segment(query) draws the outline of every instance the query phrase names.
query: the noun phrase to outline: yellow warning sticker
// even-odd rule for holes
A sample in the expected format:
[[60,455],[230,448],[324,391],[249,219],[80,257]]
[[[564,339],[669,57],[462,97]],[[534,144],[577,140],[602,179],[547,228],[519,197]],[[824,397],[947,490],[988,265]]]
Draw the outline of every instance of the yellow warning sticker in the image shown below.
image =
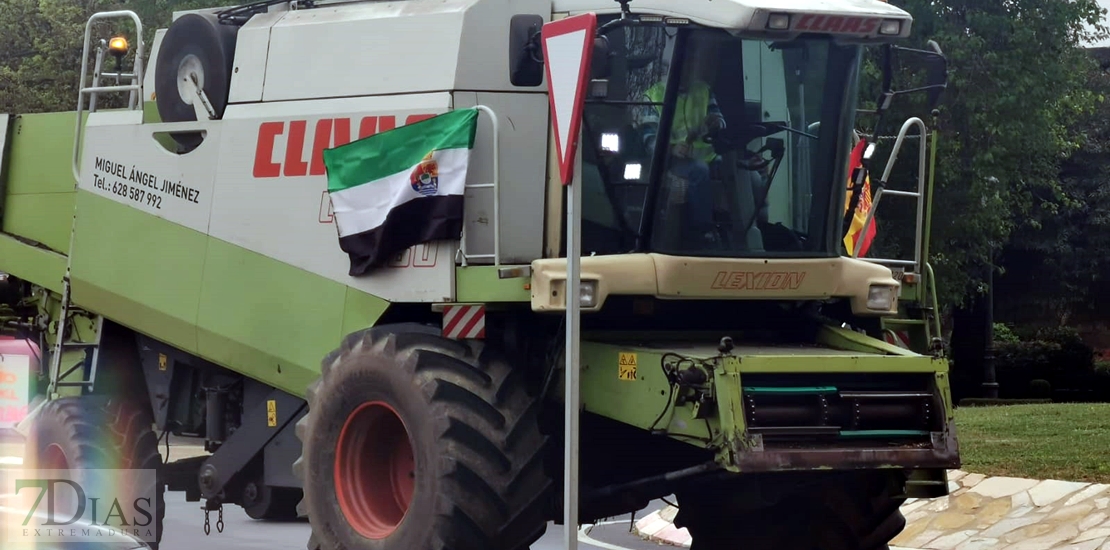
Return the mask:
[[637,374],[637,354],[630,352],[620,352],[619,354],[618,377],[620,380],[635,381]]
[[267,425],[270,427],[277,427],[277,421],[276,400],[267,400]]
[[160,371],[166,371],[168,362],[167,356],[165,354],[159,353],[158,360],[158,367]]

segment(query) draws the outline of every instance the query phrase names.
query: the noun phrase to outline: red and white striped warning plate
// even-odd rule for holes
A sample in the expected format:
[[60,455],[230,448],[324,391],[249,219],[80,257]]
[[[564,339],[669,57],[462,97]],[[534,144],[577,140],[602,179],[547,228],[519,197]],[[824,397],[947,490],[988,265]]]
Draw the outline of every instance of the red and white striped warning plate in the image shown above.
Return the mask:
[[453,339],[483,339],[485,326],[485,310],[484,305],[449,305],[444,307],[443,318],[443,336]]

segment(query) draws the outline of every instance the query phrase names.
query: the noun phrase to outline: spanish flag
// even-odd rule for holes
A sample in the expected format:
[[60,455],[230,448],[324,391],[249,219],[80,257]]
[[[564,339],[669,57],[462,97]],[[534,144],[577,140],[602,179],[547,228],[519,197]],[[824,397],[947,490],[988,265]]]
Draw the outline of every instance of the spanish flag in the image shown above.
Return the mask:
[[[849,229],[843,241],[846,247],[849,257],[853,254],[855,247],[872,204],[869,175],[865,180],[862,192],[856,210],[853,215]],[[862,155],[867,145],[866,141],[861,139],[852,151],[850,159],[849,179],[847,193],[847,200],[845,204],[845,214],[849,208],[854,184],[851,177],[856,168],[862,168]],[[860,250],[860,256],[865,256],[876,234],[876,220],[873,219],[863,236],[863,244]]]

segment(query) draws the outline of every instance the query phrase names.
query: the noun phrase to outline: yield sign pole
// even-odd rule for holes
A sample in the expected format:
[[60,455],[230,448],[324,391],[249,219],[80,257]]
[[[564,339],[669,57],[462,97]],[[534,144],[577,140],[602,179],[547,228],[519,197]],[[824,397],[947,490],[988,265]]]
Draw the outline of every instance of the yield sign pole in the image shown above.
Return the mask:
[[580,125],[591,63],[596,27],[596,14],[588,13],[544,24],[542,34],[543,49],[556,146],[562,183],[568,188],[567,229],[566,337],[565,359],[564,506],[565,549],[576,550],[578,518],[579,424],[580,392],[579,375],[580,309],[581,185],[572,185],[574,158],[578,146]]

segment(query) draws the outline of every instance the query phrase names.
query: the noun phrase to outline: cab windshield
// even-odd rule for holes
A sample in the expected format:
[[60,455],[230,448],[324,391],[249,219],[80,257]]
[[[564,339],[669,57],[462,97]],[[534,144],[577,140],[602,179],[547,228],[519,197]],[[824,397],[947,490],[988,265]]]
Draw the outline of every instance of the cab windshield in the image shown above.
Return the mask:
[[731,257],[758,256],[829,256],[838,254],[837,232],[847,184],[847,165],[859,48],[839,46],[822,37],[783,43],[738,38],[724,31],[693,26],[672,27],[632,25],[608,31],[608,67],[592,82],[583,117],[583,253],[588,255],[647,251],[677,255]]

